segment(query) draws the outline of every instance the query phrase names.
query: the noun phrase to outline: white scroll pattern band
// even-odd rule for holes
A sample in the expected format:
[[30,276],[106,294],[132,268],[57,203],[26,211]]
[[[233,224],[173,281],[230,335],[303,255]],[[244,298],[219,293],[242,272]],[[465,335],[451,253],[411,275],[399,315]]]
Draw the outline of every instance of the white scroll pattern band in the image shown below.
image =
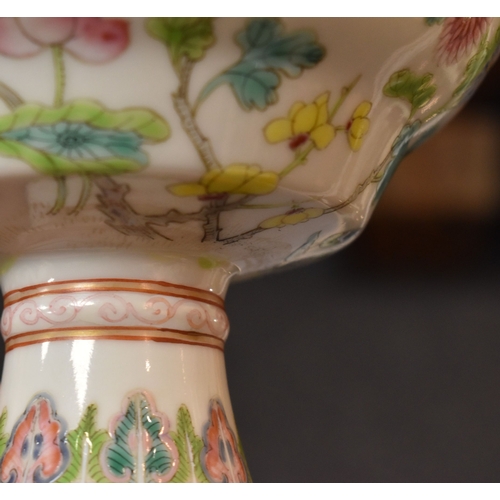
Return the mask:
[[121,328],[128,332],[132,329],[151,332],[157,331],[160,337],[165,337],[169,332],[173,332],[177,341],[182,334],[209,337],[223,344],[228,335],[229,325],[224,309],[215,302],[204,301],[197,296],[190,298],[188,292],[184,292],[182,296],[175,296],[129,291],[78,291],[63,293],[50,293],[50,288],[42,293],[23,298],[4,307],[1,324],[2,333],[7,345],[17,337],[43,331],[46,338],[48,329],[60,338],[63,331],[80,329],[81,331],[113,328],[116,333]]

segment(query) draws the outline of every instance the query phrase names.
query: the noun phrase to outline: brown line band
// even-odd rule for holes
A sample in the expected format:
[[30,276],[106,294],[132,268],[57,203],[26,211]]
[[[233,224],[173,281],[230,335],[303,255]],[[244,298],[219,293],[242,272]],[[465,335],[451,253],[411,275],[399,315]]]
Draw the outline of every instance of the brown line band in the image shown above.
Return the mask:
[[97,292],[129,292],[142,293],[187,299],[205,303],[220,308],[224,310],[224,304],[203,298],[199,297],[195,297],[185,294],[178,294],[176,293],[144,289],[140,290],[114,287],[83,287],[78,289],[72,288],[59,288],[54,290],[48,289],[42,289],[39,292],[20,296],[4,301],[4,307],[13,305],[21,301],[49,294],[76,293],[88,291]]
[[[223,351],[224,343],[221,339],[215,338],[209,335],[200,334],[192,335],[180,334],[173,332],[164,332],[163,336],[162,334],[153,335],[151,331],[134,329],[130,331],[136,334],[127,334],[125,329],[104,330],[104,333],[98,329],[94,329],[84,334],[81,329],[67,330],[65,335],[58,330],[50,332],[31,332],[15,336],[8,339],[5,344],[6,352],[19,347],[50,341],[67,340],[117,340],[150,341],[172,343],[180,343],[190,345],[196,345],[216,348]],[[27,338],[23,342],[21,338]]]
[[[22,338],[33,335],[42,335],[59,332],[85,332],[118,331],[141,331],[153,333],[157,333],[158,335],[171,333],[176,334],[198,337],[207,337],[212,338],[216,341],[220,341],[224,342],[224,338],[208,333],[184,330],[151,327],[123,326],[118,327],[112,326],[99,326],[95,327],[64,327],[55,329],[53,328],[38,330],[12,335],[5,339],[5,343],[15,339]],[[88,335],[93,338],[95,336]]]
[[220,307],[224,308],[224,300],[219,296],[213,292],[186,286],[159,281],[118,279],[94,279],[92,280],[73,280],[63,281],[33,285],[19,289],[9,291],[4,296],[4,305],[8,306],[26,298],[31,298],[40,295],[50,293],[67,293],[68,291],[73,293],[87,291],[126,291],[174,296],[179,297],[202,301]]
[[[115,336],[112,335],[108,336],[99,337],[99,340],[118,340],[122,341],[126,340],[135,341],[152,341],[162,343],[184,344],[189,345],[212,348],[225,352],[223,346],[207,344],[200,342],[191,342],[184,340],[163,338],[163,339],[151,337],[152,338],[142,337],[128,337],[126,336],[122,337],[118,335]],[[47,340],[34,340],[15,344],[13,345],[6,345],[5,352],[6,354],[14,349],[27,346],[45,342]],[[52,341],[65,340],[88,340],[88,337],[69,337],[71,338],[63,337],[56,337],[50,340]]]

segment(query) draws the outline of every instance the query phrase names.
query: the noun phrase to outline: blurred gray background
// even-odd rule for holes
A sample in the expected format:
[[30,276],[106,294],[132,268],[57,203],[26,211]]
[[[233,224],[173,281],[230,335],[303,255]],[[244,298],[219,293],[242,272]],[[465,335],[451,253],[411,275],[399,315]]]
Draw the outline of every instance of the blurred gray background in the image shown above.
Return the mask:
[[500,67],[497,63],[467,108],[446,128],[402,162],[365,232],[349,248],[321,261],[233,285],[228,293],[227,308],[232,327],[226,351],[227,367],[234,412],[253,479],[257,482],[498,482],[500,475],[500,97]]

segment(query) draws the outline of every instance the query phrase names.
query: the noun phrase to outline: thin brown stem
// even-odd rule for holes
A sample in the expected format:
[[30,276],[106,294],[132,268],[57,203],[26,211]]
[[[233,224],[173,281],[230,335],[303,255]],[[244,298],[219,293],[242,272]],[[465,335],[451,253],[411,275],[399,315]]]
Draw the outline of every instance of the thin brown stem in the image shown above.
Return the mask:
[[195,120],[188,98],[188,93],[189,83],[193,66],[192,62],[184,59],[180,67],[179,78],[180,82],[176,93],[172,95],[174,106],[180,118],[182,126],[196,149],[207,171],[221,167],[214,154],[209,140],[201,132]]

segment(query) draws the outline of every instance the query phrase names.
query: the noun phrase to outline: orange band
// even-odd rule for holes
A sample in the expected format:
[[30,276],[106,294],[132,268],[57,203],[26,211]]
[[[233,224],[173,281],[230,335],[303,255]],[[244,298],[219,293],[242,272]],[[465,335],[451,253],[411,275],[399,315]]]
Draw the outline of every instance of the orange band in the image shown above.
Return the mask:
[[150,341],[170,343],[180,343],[190,345],[208,347],[224,351],[224,343],[221,339],[211,335],[194,332],[188,332],[177,330],[149,328],[123,327],[119,328],[109,327],[96,327],[92,328],[60,328],[52,330],[41,330],[14,335],[6,340],[5,349],[6,353],[16,348],[49,341],[68,340],[109,340]]
[[95,279],[91,280],[75,280],[54,282],[30,286],[15,290],[10,291],[4,295],[4,308],[25,299],[31,298],[50,293],[72,293],[86,291],[106,291],[137,292],[191,299],[207,303],[224,309],[224,300],[215,293],[191,287],[158,281],[148,281],[125,279]]

